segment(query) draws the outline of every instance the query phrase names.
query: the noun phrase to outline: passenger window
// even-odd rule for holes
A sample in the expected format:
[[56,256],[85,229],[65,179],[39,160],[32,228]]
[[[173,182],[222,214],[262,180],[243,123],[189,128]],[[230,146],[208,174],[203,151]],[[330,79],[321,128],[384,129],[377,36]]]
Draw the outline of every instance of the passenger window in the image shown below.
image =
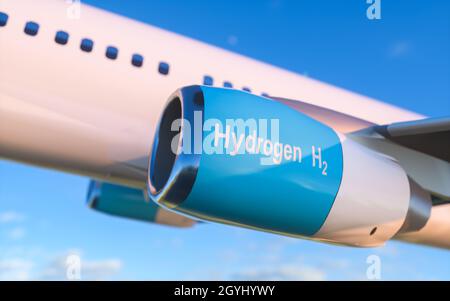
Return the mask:
[[69,34],[66,32],[62,31],[58,31],[55,36],[55,42],[59,44],[63,45],[67,44],[69,38]]
[[264,92],[260,95],[264,97],[269,97],[269,94],[268,94]]
[[116,47],[110,46],[108,47],[107,48],[106,53],[106,57],[112,60],[113,60],[117,59],[119,50]]
[[132,65],[137,67],[141,67],[143,64],[144,59],[142,55],[137,54],[133,54],[132,59]]
[[9,18],[7,14],[2,12],[0,12],[0,27],[2,27],[6,26],[7,22],[8,22],[8,18]]
[[203,85],[212,86],[213,86],[214,81],[212,77],[207,75],[205,75],[203,79]]
[[223,83],[223,87],[230,88],[234,87],[233,86],[232,83],[231,83],[227,81],[226,81]]
[[90,52],[93,50],[94,42],[90,39],[84,38],[86,39],[82,39],[80,46],[81,51]]
[[159,65],[158,70],[160,74],[167,75],[169,72],[169,64],[165,62],[160,62]]
[[247,87],[243,87],[242,90],[248,92],[252,93],[251,92],[251,89]]
[[32,36],[36,36],[39,30],[39,25],[37,23],[33,22],[27,22],[25,26],[24,32],[28,35]]

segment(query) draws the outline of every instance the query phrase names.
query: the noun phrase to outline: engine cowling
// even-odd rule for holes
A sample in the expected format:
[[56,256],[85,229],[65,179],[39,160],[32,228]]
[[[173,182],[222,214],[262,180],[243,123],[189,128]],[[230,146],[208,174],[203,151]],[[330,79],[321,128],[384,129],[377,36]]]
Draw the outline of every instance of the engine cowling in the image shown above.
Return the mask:
[[229,224],[297,237],[305,237],[337,243],[361,246],[377,246],[389,239],[401,230],[410,231],[423,227],[429,215],[431,202],[419,187],[412,182],[401,167],[394,159],[370,150],[320,122],[275,100],[236,90],[198,86],[192,86],[177,90],[170,98],[160,120],[155,136],[151,154],[148,181],[148,192],[150,197],[159,204],[177,212],[201,219]]
[[90,181],[87,197],[87,203],[90,208],[108,214],[115,216],[128,218],[141,221],[178,227],[190,227],[195,223],[192,219],[179,215],[162,208],[153,202],[146,200],[143,190],[97,181]]

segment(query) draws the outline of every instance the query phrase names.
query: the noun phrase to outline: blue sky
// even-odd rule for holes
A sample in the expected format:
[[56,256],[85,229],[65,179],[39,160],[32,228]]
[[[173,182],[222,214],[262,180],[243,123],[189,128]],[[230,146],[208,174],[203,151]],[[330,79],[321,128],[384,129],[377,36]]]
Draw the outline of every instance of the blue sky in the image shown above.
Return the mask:
[[[180,230],[111,217],[92,211],[84,205],[88,179],[81,177],[0,160],[0,279],[65,279],[64,260],[68,254],[79,254],[82,259],[82,279],[160,279],[164,280],[187,279],[366,279],[367,257],[374,254],[381,258],[381,279],[450,279],[450,252],[443,250],[391,241],[384,248],[364,249],[333,246],[221,225],[205,224],[189,230]],[[182,34],[342,87],[430,116],[450,115],[450,1],[382,0],[382,20],[370,21],[366,18],[366,0],[326,1],[294,1],[272,0],[250,1],[141,1],[137,0],[119,1],[86,0],[84,2]]]

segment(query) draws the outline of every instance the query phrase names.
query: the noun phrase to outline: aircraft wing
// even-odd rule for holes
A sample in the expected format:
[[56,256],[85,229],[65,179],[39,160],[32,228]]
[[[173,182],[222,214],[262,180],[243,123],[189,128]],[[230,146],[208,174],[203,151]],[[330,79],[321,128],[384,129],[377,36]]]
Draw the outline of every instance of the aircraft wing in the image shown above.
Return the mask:
[[405,147],[424,153],[443,160],[450,163],[450,117],[443,117],[441,118],[431,118],[414,121],[395,123],[377,127],[377,131],[387,139]]

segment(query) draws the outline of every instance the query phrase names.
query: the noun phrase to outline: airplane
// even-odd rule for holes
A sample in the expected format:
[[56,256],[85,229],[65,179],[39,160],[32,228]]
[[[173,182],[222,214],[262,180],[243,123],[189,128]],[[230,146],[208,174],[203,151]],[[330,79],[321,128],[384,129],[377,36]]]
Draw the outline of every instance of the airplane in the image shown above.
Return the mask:
[[[215,222],[334,244],[361,247],[380,246],[391,239],[450,249],[450,117],[431,118],[364,96],[170,32],[83,4],[54,0],[1,0],[0,5],[0,158],[86,176],[92,179],[86,201],[91,208],[107,214],[178,227],[190,227],[198,223]],[[236,131],[226,123],[232,120],[278,120],[278,138],[272,140],[256,131]],[[199,138],[202,147],[209,138],[210,153],[182,151],[190,136]],[[199,111],[202,115],[199,134],[189,125]],[[245,153],[231,154],[226,149],[231,142]],[[81,11],[82,18],[71,18],[74,6]],[[204,129],[208,120],[215,120],[208,129]],[[173,123],[182,120],[174,130]]]

